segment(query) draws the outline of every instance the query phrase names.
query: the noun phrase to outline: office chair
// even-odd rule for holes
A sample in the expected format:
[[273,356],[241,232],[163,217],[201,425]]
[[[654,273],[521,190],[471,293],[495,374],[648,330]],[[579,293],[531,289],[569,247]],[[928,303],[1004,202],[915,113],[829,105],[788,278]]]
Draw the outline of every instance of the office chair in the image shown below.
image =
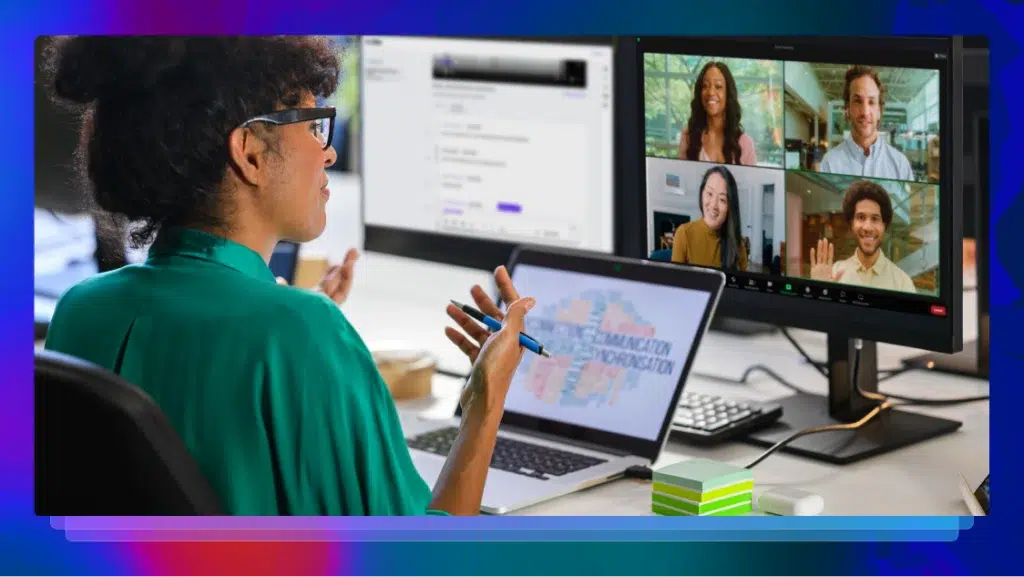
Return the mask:
[[222,515],[217,497],[172,426],[150,397],[141,390],[110,371],[67,355],[40,349],[35,354],[35,514],[47,516],[137,516]]

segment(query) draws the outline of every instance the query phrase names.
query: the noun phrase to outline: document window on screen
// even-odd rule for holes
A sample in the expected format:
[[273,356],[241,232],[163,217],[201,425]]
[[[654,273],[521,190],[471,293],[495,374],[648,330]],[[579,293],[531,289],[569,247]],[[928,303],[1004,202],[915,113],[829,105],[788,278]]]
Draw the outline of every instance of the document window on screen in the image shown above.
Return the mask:
[[940,69],[861,65],[851,62],[814,62],[646,52],[643,62],[647,219],[646,238],[649,258],[724,269],[730,287],[809,299],[942,316],[939,217],[940,183]]
[[450,234],[516,243],[525,242],[611,252],[613,248],[612,46],[519,41],[372,36],[363,39],[363,162],[364,212],[366,224],[416,231]]

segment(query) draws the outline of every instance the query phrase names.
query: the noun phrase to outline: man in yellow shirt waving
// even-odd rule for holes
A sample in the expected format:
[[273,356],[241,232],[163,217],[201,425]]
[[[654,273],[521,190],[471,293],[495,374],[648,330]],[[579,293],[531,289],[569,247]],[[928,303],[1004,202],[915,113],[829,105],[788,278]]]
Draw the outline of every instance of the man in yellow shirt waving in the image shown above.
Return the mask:
[[810,253],[811,265],[811,276],[814,280],[827,281],[874,288],[915,293],[916,288],[910,276],[883,254],[881,247],[884,236],[892,222],[893,208],[887,191],[880,184],[867,180],[858,180],[848,188],[843,203],[843,214],[850,226],[857,244],[856,252],[847,259],[834,262],[834,245],[825,239],[818,240],[817,249],[812,248]]

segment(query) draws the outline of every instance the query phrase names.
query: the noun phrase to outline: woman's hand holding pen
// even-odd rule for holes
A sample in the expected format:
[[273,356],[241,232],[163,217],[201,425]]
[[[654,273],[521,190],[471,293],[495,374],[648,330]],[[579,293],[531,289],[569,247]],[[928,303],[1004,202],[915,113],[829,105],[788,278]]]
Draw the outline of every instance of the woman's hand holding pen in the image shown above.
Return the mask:
[[481,287],[475,285],[470,291],[478,309],[485,314],[502,322],[502,329],[492,334],[456,306],[449,304],[446,313],[466,332],[466,335],[451,327],[445,329],[447,337],[467,355],[474,366],[460,400],[464,412],[468,410],[470,405],[480,401],[485,412],[502,406],[512,378],[525,352],[519,341],[519,334],[524,331],[524,315],[536,304],[533,298],[520,298],[506,269],[502,266],[495,271],[494,276],[502,301],[509,303],[507,315],[503,313]]
[[446,511],[454,515],[474,515],[479,513],[484,488],[503,416],[505,399],[512,379],[526,350],[520,343],[526,312],[535,305],[533,298],[520,298],[505,267],[500,267],[493,273],[503,302],[510,303],[504,315],[479,286],[473,286],[471,293],[480,313],[494,332],[479,325],[463,308],[450,304],[447,309],[448,314],[466,334],[447,326],[445,335],[473,361],[473,367],[460,399],[462,410],[459,429],[435,485],[430,508]]

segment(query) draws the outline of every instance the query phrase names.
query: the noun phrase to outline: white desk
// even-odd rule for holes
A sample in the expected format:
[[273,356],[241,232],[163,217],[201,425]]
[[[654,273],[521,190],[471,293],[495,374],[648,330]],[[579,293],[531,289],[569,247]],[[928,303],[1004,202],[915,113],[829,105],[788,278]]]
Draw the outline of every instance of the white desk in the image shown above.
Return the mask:
[[[970,484],[978,484],[989,471],[989,403],[917,410],[962,421],[964,426],[953,434],[847,466],[828,465],[778,452],[754,468],[756,493],[773,486],[788,485],[823,495],[828,515],[968,515],[959,491],[957,473],[962,473]],[[490,274],[369,253],[359,264],[352,293],[343,310],[370,345],[397,340],[435,353],[445,369],[466,373],[469,362],[444,336],[443,328],[450,323],[444,311],[448,298],[467,298],[472,283],[490,287]],[[694,372],[738,378],[747,364],[764,363],[788,379],[812,391],[826,393],[827,383],[781,336],[738,337],[710,332],[696,359]],[[634,480],[620,480],[520,511],[532,515],[649,515],[650,483]],[[350,246],[362,246],[358,180],[332,174],[332,194],[328,233],[303,249],[339,261]],[[883,390],[918,397],[945,397],[987,394],[988,382],[920,372],[903,374],[884,383]],[[658,466],[692,457],[705,457],[744,465],[763,449],[737,442],[705,450],[670,442]],[[431,399],[399,403],[400,411],[441,419],[453,414],[461,381],[438,375]],[[792,394],[766,377],[757,376],[752,386],[733,386],[692,376],[686,385],[690,390],[730,393],[762,401]],[[878,345],[879,368],[899,367],[899,361],[920,351],[903,347]],[[810,355],[825,358],[825,335],[803,331],[791,332]],[[976,337],[976,296],[964,294],[965,341]],[[744,365],[735,363],[735,351],[743,351]]]
[[[908,409],[962,421],[962,428],[953,434],[844,467],[826,464],[778,452],[755,467],[755,494],[770,487],[786,485],[818,493],[826,500],[825,515],[966,515],[958,484],[958,472],[971,483],[979,483],[989,469],[989,403],[975,403],[953,407]],[[448,342],[442,331],[448,320],[444,310],[448,298],[464,297],[473,282],[488,286],[489,274],[371,254],[358,265],[357,284],[343,310],[371,346],[388,341],[431,350],[448,370],[466,372],[470,367],[461,352]],[[827,393],[827,383],[782,336],[739,337],[712,332],[707,336],[695,362],[694,373],[738,378],[749,364],[764,364],[811,392]],[[526,509],[519,514],[546,515],[643,515],[649,512],[649,483],[633,480],[620,480]],[[988,382],[914,371],[884,382],[882,390],[915,397],[954,397],[987,394]],[[703,457],[743,465],[761,453],[762,448],[737,442],[710,448],[699,448],[670,442],[657,466],[693,457]],[[437,375],[432,398],[399,403],[399,410],[426,418],[444,418],[453,414],[461,381]],[[791,395],[791,391],[759,375],[750,386],[730,385],[691,375],[687,390],[745,396],[758,401]],[[921,351],[889,345],[879,345],[879,367],[898,367],[901,359]],[[810,355],[825,357],[824,335],[802,331],[791,332]],[[975,311],[973,295],[965,295],[966,339],[970,339]],[[736,351],[742,351],[743,364],[736,364]]]
[[[777,452],[754,468],[756,493],[773,486],[788,485],[821,494],[825,501],[825,514],[966,514],[957,483],[957,472],[963,472],[969,483],[979,483],[988,470],[988,403],[974,404],[918,411],[963,421],[963,427],[949,436],[849,465],[831,465]],[[433,350],[447,367],[468,369],[468,363],[456,363],[462,354],[443,337],[443,302],[435,303],[436,312],[419,304],[400,308],[391,297],[378,293],[373,296],[359,295],[345,306],[346,314],[371,342],[395,336],[394,327],[399,327],[403,342]],[[825,394],[826,382],[781,336],[750,339],[711,332],[701,347],[694,366],[695,372],[738,378],[746,364],[763,363],[815,393]],[[521,514],[649,514],[650,484],[638,481],[621,480],[522,510]],[[929,373],[906,373],[885,382],[884,391],[915,397],[957,397],[983,395],[989,390],[987,382]],[[655,467],[691,457],[705,457],[737,464],[746,463],[761,453],[761,448],[736,442],[705,450],[671,442]],[[443,418],[454,414],[461,380],[437,375],[432,399],[399,403],[399,410],[426,418]],[[788,396],[792,392],[764,377],[756,377],[753,386],[730,385],[695,376],[687,381],[687,389],[742,396],[758,401]],[[897,357],[889,346],[880,346],[881,367],[897,366]],[[742,352],[744,367],[734,363],[738,350]],[[806,348],[815,355],[813,340]],[[806,341],[798,331],[796,338]]]
[[[774,486],[787,485],[818,493],[825,499],[825,515],[967,515],[957,486],[959,472],[972,484],[978,484],[989,470],[989,403],[973,404],[919,411],[962,421],[964,426],[954,434],[840,468],[778,452],[754,468],[756,493]],[[444,310],[449,298],[467,298],[470,285],[490,286],[490,274],[372,254],[359,262],[352,294],[342,310],[371,346],[394,341],[434,351],[444,368],[465,373],[470,367],[463,354],[447,341],[443,329],[449,322]],[[695,361],[694,372],[737,378],[748,364],[765,363],[786,378],[812,392],[826,393],[826,381],[780,336],[738,337],[710,332]],[[649,515],[649,483],[632,480],[620,480],[526,509],[520,514],[547,515]],[[362,246],[358,182],[342,175],[331,175],[332,199],[326,235],[303,248],[305,253],[318,253],[338,261],[350,246]],[[907,373],[885,382],[882,390],[918,397],[972,396],[989,392],[987,382],[929,373]],[[694,456],[742,464],[759,455],[761,448],[736,442],[705,450],[670,442],[656,467]],[[461,381],[438,375],[431,399],[400,403],[399,410],[425,417],[447,417],[453,413]],[[761,375],[749,386],[726,385],[692,375],[686,386],[690,390],[746,396],[755,400],[768,400],[792,393]],[[898,367],[900,360],[919,351],[879,344],[879,368]],[[792,334],[812,356],[825,357],[825,338],[820,334],[793,330]],[[965,341],[976,337],[976,298],[969,293],[964,298]],[[742,351],[743,365],[736,363],[736,351]],[[36,302],[37,311],[49,304]]]

